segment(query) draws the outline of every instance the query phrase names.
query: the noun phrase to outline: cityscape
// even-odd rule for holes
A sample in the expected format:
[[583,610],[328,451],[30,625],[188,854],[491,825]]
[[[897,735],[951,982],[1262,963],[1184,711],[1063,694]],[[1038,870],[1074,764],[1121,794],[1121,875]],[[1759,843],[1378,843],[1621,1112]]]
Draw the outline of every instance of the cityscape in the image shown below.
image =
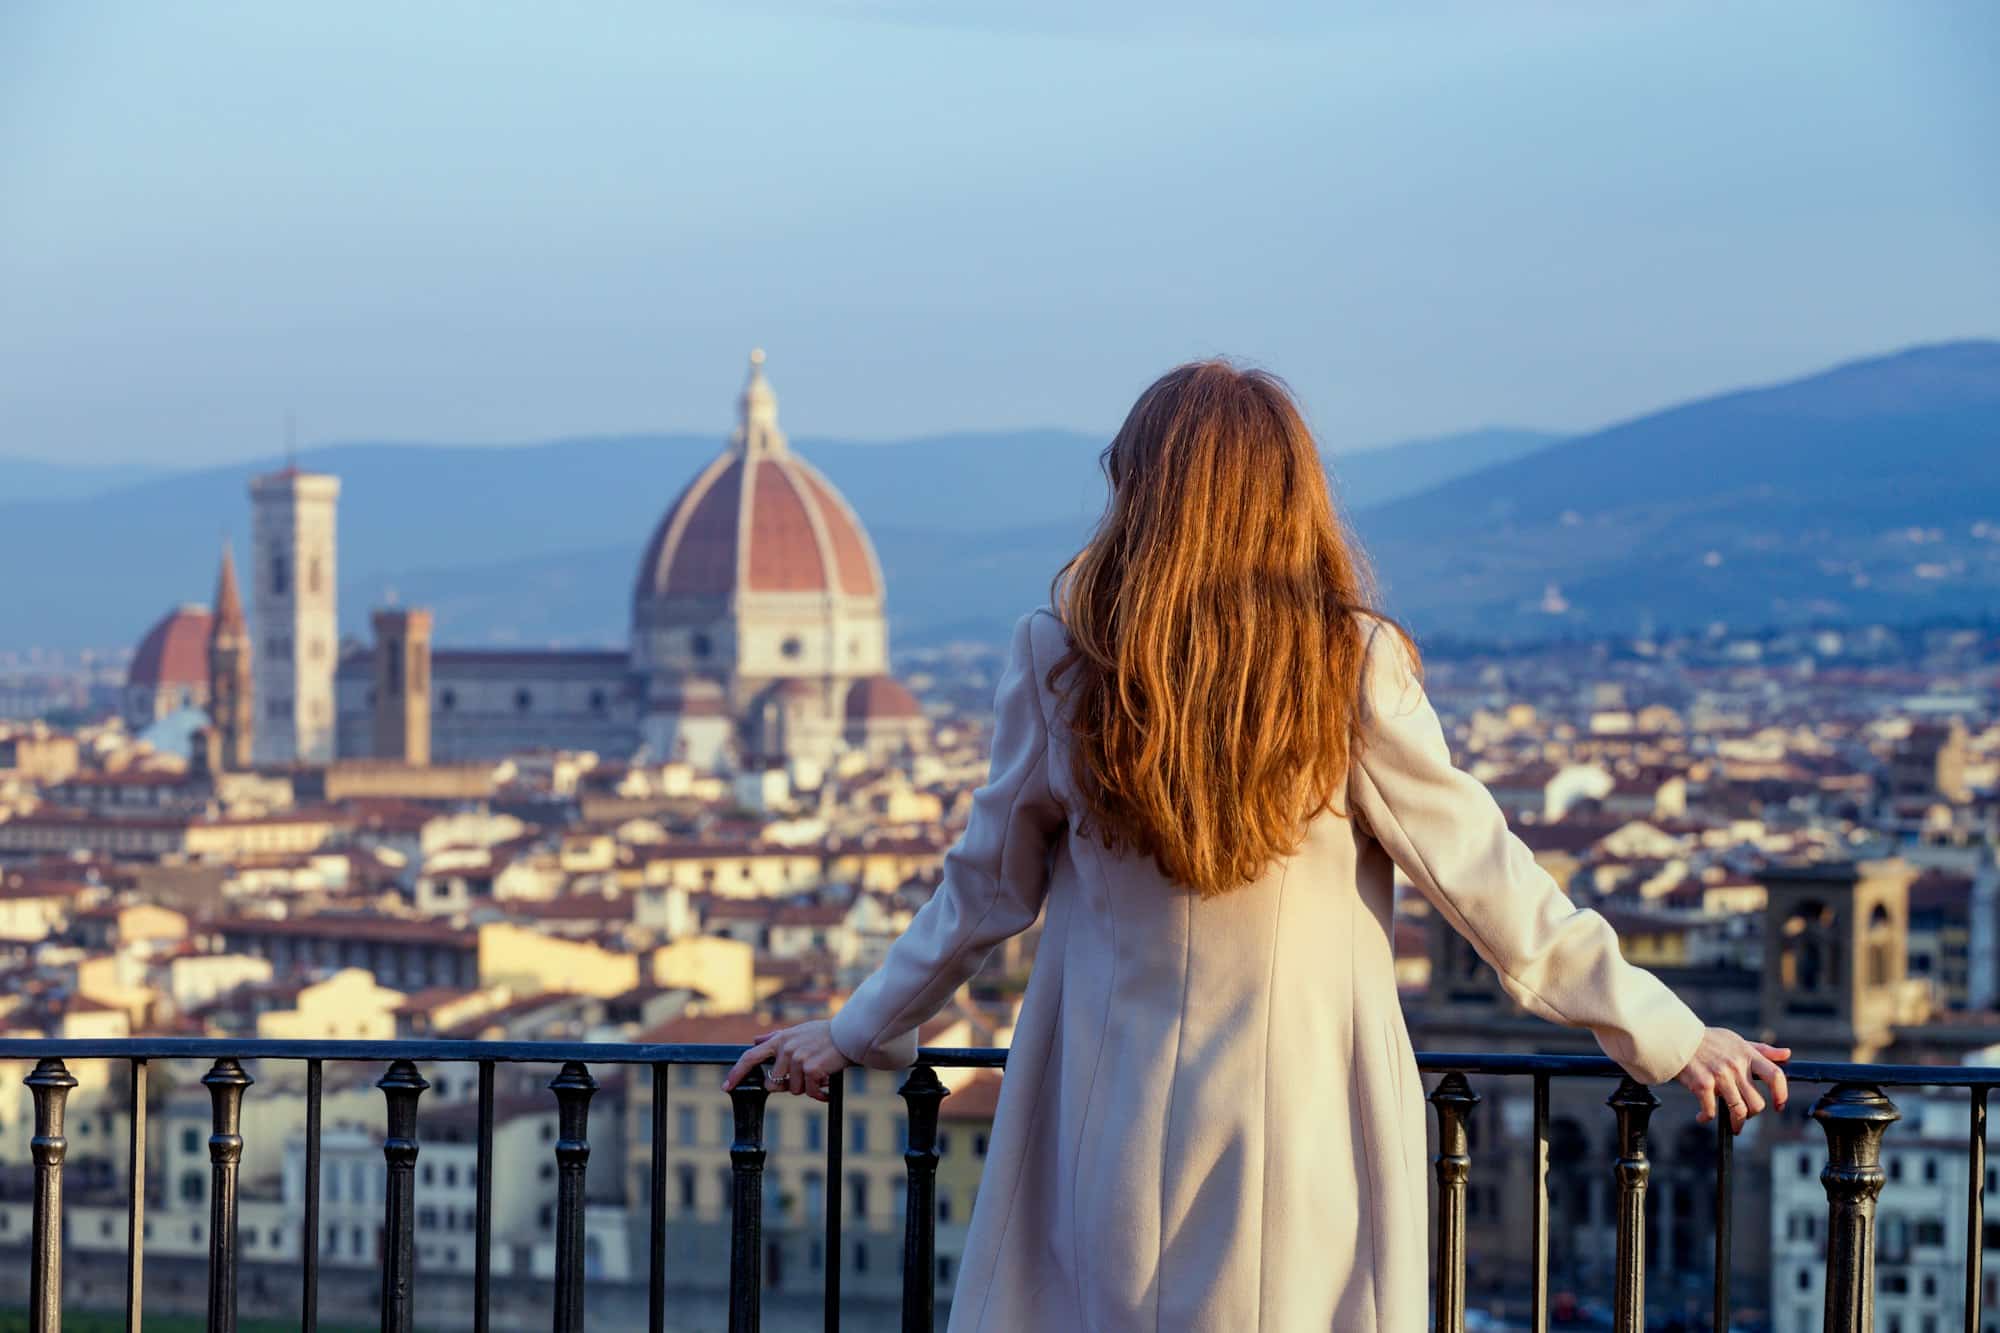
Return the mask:
[[[1986,1112],[2000,1080],[2000,9],[1687,1],[1668,7],[855,1],[514,6],[0,5],[0,1333],[2000,1333],[2000,1171]],[[1155,634],[1139,670],[1116,649],[1100,727],[1059,729],[1060,578],[1083,551],[1077,642],[1130,630],[1141,566],[1164,617],[1251,627],[1279,659],[1264,607],[1319,614],[1316,579],[1408,630],[1451,770],[1427,711],[1362,767],[1374,658],[1329,645],[1353,671],[1355,729],[1295,726],[1279,751],[1241,719],[1303,713],[1290,691],[1232,715],[1189,685],[1236,677],[1253,695],[1279,677]],[[1247,905],[1217,871],[1283,830],[1274,757],[1345,737],[1332,810]],[[1790,1092],[1732,1133],[1689,1090],[1745,1039],[1789,1047]],[[1509,966],[1485,873],[1536,897],[1541,973]],[[1187,834],[1194,853],[1119,861],[1144,840],[1099,800],[1139,772],[1152,836]],[[1192,481],[1167,419],[1222,421],[1210,442],[1242,491]],[[1596,1033],[1563,996],[1638,996]],[[1146,884],[1194,906],[1157,935]],[[1284,465],[1235,448],[1277,422]],[[1394,761],[1422,770],[1396,799],[1375,789]],[[1020,897],[1040,837],[1048,890]]]
[[[928,897],[980,781],[998,645],[892,646],[892,596],[864,524],[780,429],[776,391],[757,352],[736,402],[736,427],[656,523],[633,578],[629,651],[450,648],[421,605],[370,607],[371,638],[338,631],[340,478],[286,466],[249,484],[251,549],[219,551],[212,597],[166,608],[117,669],[13,672],[0,732],[0,917],[9,954],[8,1036],[742,1043],[774,1025],[832,1013]],[[1711,1021],[1780,1036],[1803,1058],[1926,1064],[2000,1061],[2000,634],[1993,625],[1864,624],[1440,646],[1426,668],[1459,762],[1482,779],[1540,864]],[[843,1180],[825,1177],[825,1110],[774,1103],[767,1116],[767,1312],[809,1311],[834,1263],[852,1310],[891,1309],[899,1289],[906,1112],[890,1075],[849,1073]],[[1805,1098],[1753,1122],[1737,1147],[1737,1289],[1779,1329],[1818,1318],[1822,1199]],[[382,1260],[382,1123],[375,1071],[337,1066],[323,1087],[318,1241],[327,1318],[366,1315]],[[1398,977],[1418,1049],[1584,1053],[1590,1038],[1525,1016],[1463,941],[1407,892],[1395,927]],[[299,1069],[266,1062],[244,1094],[239,1224],[246,1310],[283,1314],[303,1245],[304,1129]],[[208,1247],[210,1097],[193,1068],[164,1065],[147,1088],[145,1251],[155,1302],[198,1298]],[[729,1100],[701,1069],[677,1068],[665,1155],[668,1264],[686,1309],[722,1308],[734,1129]],[[649,1246],[651,1084],[609,1073],[594,1094],[585,1256],[595,1310],[638,1309]],[[1954,1308],[1963,1234],[1936,1224],[1965,1189],[1946,1129],[1892,1139],[1881,1224],[1881,1309],[1913,1331]],[[132,1089],[121,1067],[80,1065],[69,1103],[68,1246],[84,1302],[122,1289]],[[1608,1126],[1588,1089],[1559,1088],[1552,1111],[1549,1221],[1554,1309],[1587,1327],[1613,1264]],[[428,1290],[463,1306],[474,1265],[473,1072],[437,1066],[422,1097],[414,1253]],[[1671,1091],[1651,1146],[1650,1299],[1665,1318],[1694,1317],[1709,1290],[1714,1143]],[[947,1070],[938,1142],[936,1290],[947,1301],[1001,1076]],[[547,1167],[494,1177],[490,1276],[544,1302],[557,1246]],[[1480,1170],[1467,1194],[1469,1288],[1483,1311],[1520,1317],[1524,1192]],[[1007,1046],[1034,950],[1034,930],[1007,943],[921,1036],[926,1046]],[[490,1135],[501,1160],[534,1157],[557,1133],[545,1070],[500,1066]],[[32,1106],[25,1090],[0,1104],[0,1247],[30,1235]],[[1526,1151],[1524,1091],[1494,1089],[1471,1113],[1472,1134],[1512,1163]],[[820,1239],[830,1190],[843,1193],[845,1253],[829,1255]],[[1943,1094],[1901,1107],[1912,1122],[1963,1114]]]

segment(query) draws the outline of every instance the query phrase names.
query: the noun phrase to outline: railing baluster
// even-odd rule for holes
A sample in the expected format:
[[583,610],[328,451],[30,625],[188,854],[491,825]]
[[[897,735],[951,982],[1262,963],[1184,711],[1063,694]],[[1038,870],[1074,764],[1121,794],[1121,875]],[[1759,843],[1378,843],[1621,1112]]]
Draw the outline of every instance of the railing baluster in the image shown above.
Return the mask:
[[1731,1266],[1733,1243],[1733,1156],[1734,1134],[1728,1117],[1719,1114],[1715,1119],[1717,1146],[1714,1210],[1714,1257],[1713,1328],[1719,1331],[1728,1329],[1731,1311]]
[[1965,1290],[1965,1333],[1980,1333],[1981,1327],[1983,1291],[1982,1287],[1984,1214],[1983,1195],[1986,1158],[1986,1123],[1989,1088],[1980,1085],[1971,1091],[1968,1156],[1967,1231],[1967,1260]]
[[1873,1227],[1875,1204],[1885,1179],[1880,1163],[1880,1144],[1887,1127],[1901,1117],[1890,1100],[1875,1086],[1839,1083],[1822,1095],[1811,1112],[1826,1134],[1830,1156],[1820,1176],[1829,1201],[1824,1320],[1825,1333],[1872,1333],[1875,1326],[1873,1305],[1874,1273]]
[[1548,1187],[1550,1095],[1550,1079],[1545,1073],[1533,1077],[1533,1147],[1531,1209],[1531,1252],[1530,1325],[1532,1333],[1547,1333],[1549,1247]]
[[78,1082],[60,1059],[42,1058],[24,1081],[32,1093],[36,1128],[30,1145],[35,1169],[33,1200],[33,1253],[31,1263],[30,1327],[36,1333],[61,1333],[62,1317],[62,1173],[67,1144],[64,1122],[66,1098]]
[[1616,1282],[1614,1293],[1614,1328],[1617,1333],[1643,1333],[1645,1306],[1646,1223],[1643,1205],[1651,1168],[1646,1152],[1646,1134],[1651,1115],[1660,1103],[1657,1097],[1647,1088],[1626,1076],[1606,1102],[1615,1112],[1618,1153],[1614,1166],[1617,1191]]
[[648,1310],[648,1333],[665,1333],[665,1275],[667,1180],[667,1157],[665,1142],[667,1132],[670,1064],[657,1063],[652,1066],[651,1097],[650,1207],[651,1211]]
[[321,1060],[314,1058],[307,1061],[305,1150],[304,1211],[302,1246],[303,1272],[301,1298],[301,1333],[317,1333],[317,1295],[320,1251],[321,1127],[323,1072]]
[[209,1333],[236,1333],[238,1299],[237,1264],[237,1178],[244,1143],[240,1131],[240,1110],[245,1089],[254,1082],[237,1059],[219,1058],[201,1081],[208,1087],[212,1101],[213,1131],[208,1143],[211,1165],[208,1314]]
[[149,1064],[146,1059],[140,1058],[129,1061],[130,1086],[128,1114],[129,1122],[128,1157],[128,1244],[126,1294],[126,1333],[141,1333],[142,1315],[144,1216],[146,1197],[147,1092]]
[[844,1152],[844,1071],[834,1073],[829,1081],[826,1136],[826,1180],[822,1194],[825,1215],[823,1273],[824,1333],[838,1333],[840,1322],[841,1281],[843,1268]]
[[415,1168],[420,1149],[417,1137],[418,1099],[430,1086],[410,1060],[395,1060],[376,1086],[384,1093],[387,1110],[383,1149],[386,1173],[381,1333],[411,1333],[413,1325],[413,1285],[415,1261]]
[[935,1287],[937,1280],[935,1254],[937,1135],[940,1105],[949,1092],[930,1065],[913,1065],[898,1092],[907,1107],[906,1190],[902,1316],[902,1333],[932,1333],[935,1321]]
[[586,1168],[590,1151],[587,1135],[588,1107],[598,1084],[583,1062],[567,1061],[549,1085],[558,1102],[559,1136],[554,1148],[559,1172],[556,1228],[554,1333],[583,1333],[586,1199]]
[[480,1061],[478,1078],[475,1224],[475,1268],[473,1298],[473,1333],[490,1333],[492,1189],[495,1067],[491,1061]]
[[764,1080],[768,1065],[754,1078],[745,1077],[729,1094],[732,1104],[734,1137],[730,1149],[732,1176],[731,1240],[728,1333],[755,1333],[760,1328],[763,1166],[765,1158],[763,1142],[763,1115],[768,1092]]
[[1438,1190],[1436,1225],[1436,1328],[1439,1333],[1464,1333],[1466,1285],[1466,1190],[1471,1164],[1468,1149],[1467,1120],[1479,1100],[1462,1073],[1446,1072],[1429,1097],[1438,1119],[1439,1151],[1434,1161]]

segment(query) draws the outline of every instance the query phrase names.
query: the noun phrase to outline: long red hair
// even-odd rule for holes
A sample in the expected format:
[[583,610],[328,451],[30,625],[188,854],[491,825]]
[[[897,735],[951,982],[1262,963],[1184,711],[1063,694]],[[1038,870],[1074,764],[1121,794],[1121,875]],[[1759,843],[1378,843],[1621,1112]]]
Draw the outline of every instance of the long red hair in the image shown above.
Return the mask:
[[1144,391],[1100,460],[1111,489],[1105,512],[1088,544],[1058,573],[1051,594],[1072,644],[1048,677],[1070,705],[1074,783],[1086,807],[1079,831],[1152,858],[1169,879],[1210,896],[1242,885],[1300,846],[1308,821],[1335,804],[1354,754],[1365,641],[1361,613],[1376,615],[1366,560],[1343,534],[1316,444],[1288,388],[1273,375],[1212,360],[1178,366]]

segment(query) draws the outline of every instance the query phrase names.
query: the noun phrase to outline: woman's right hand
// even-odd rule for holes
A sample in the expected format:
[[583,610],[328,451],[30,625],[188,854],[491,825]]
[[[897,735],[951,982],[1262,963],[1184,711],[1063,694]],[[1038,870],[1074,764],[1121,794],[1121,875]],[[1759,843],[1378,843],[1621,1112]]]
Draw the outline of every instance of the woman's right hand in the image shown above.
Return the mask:
[[1777,1108],[1783,1109],[1788,1099],[1787,1081],[1780,1064],[1789,1058],[1791,1049],[1749,1041],[1729,1029],[1708,1027],[1692,1058],[1676,1079],[1695,1094],[1701,1105],[1700,1122],[1707,1123],[1715,1120],[1719,1101],[1731,1116],[1732,1132],[1740,1132],[1746,1120],[1764,1110],[1766,1103],[1753,1085],[1753,1078],[1762,1080],[1770,1089]]

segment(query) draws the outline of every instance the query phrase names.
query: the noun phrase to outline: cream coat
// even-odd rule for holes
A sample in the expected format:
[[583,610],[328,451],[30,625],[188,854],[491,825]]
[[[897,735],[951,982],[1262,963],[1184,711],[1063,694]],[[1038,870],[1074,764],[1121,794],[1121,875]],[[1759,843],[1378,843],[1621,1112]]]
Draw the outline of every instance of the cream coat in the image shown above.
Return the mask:
[[1510,994],[1545,1019],[1590,1029],[1609,1056],[1646,1083],[1674,1077],[1698,1045],[1703,1024],[1659,979],[1625,962],[1604,918],[1573,906],[1515,837],[1484,787],[1452,765],[1444,735],[1397,635],[1373,625],[1365,673],[1364,744],[1348,785],[1355,820],[1328,813],[1314,821],[1300,850],[1243,889],[1205,901],[1165,880],[1153,865],[1067,832],[1072,799],[1064,727],[1044,677],[1066,646],[1062,624],[1044,610],[1020,621],[997,693],[992,768],[932,901],[833,1020],[833,1039],[850,1060],[880,1068],[911,1063],[917,1026],[939,1010],[998,942],[1047,915],[1014,1039],[951,1310],[949,1333],[1416,1332],[1427,1328],[1425,1102],[1394,984],[1391,921],[1396,867],[1499,973]]

